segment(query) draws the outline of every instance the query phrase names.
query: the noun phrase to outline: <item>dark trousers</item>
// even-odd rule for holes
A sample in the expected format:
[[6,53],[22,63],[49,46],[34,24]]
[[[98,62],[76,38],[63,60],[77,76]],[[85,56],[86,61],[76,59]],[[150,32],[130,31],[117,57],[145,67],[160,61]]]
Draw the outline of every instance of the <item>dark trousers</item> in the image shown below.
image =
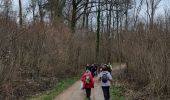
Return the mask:
[[111,87],[108,86],[104,86],[106,87],[102,87],[103,92],[105,100],[110,100],[110,95],[109,88]]
[[86,96],[88,100],[90,100],[91,92],[91,88],[86,88]]

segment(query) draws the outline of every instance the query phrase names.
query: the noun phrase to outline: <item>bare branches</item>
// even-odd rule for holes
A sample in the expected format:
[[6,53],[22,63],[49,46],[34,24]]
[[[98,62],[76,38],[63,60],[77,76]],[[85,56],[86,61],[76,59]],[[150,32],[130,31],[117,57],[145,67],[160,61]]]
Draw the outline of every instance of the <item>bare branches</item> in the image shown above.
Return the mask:
[[[136,6],[137,5],[136,2],[135,2],[135,8],[134,8],[134,27],[136,27],[136,25],[138,20],[138,16],[139,16],[144,0],[141,0],[139,4],[138,7]],[[135,0],[134,0],[135,1]]]
[[154,21],[154,17],[157,7],[162,0],[146,0],[147,10],[148,11],[146,11],[150,20],[150,25],[151,29],[152,29]]

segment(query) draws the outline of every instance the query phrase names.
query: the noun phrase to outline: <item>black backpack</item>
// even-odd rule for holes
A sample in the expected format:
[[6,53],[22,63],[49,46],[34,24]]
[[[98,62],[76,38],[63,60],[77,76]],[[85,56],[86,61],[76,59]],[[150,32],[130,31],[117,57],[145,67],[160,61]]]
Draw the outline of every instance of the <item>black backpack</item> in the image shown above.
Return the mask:
[[107,75],[107,73],[103,73],[102,77],[101,78],[101,79],[103,83],[107,83],[108,79],[109,79]]

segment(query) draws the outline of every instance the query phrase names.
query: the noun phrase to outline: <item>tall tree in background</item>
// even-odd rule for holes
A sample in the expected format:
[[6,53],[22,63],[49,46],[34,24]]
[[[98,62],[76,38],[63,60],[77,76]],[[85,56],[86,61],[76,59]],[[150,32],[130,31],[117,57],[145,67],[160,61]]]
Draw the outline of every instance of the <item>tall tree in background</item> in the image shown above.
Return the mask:
[[133,16],[134,22],[133,20],[134,24],[133,22],[133,28],[136,28],[139,17],[139,15],[141,11],[144,0],[141,0],[139,4],[137,6],[137,4],[136,0],[132,1],[134,2],[134,12]]
[[31,0],[31,4],[30,4],[32,11],[33,22],[35,25],[36,15],[35,11],[36,7],[36,0]]
[[[82,27],[86,27],[88,29],[88,20],[89,22],[88,18],[89,14],[88,12],[88,8],[89,0],[86,0],[85,3],[83,14],[83,18],[82,21],[83,19],[82,26]],[[93,4],[92,2],[91,4]],[[86,26],[85,25],[86,23]]]
[[100,19],[101,9],[100,4],[101,0],[98,0],[99,4],[98,2],[97,15],[97,25],[96,38],[96,59],[98,62],[99,52],[100,38]]
[[111,23],[112,15],[113,5],[113,1],[111,0],[110,3],[109,13],[108,17],[109,15],[108,20],[109,20],[108,23],[109,24],[108,27],[108,32],[110,33],[109,37],[112,37],[111,30]]
[[162,0],[146,0],[147,10],[148,18],[149,16],[150,25],[149,25],[151,29],[153,28],[154,20],[155,13],[157,8],[159,4]]
[[125,29],[127,32],[128,28],[128,18],[129,10],[131,7],[132,2],[131,4],[132,0],[125,0],[124,2],[125,16]]
[[23,23],[23,21],[22,8],[22,4],[21,0],[19,0],[19,23],[21,27]]
[[[72,0],[72,10],[71,15],[72,13],[71,18],[71,29],[72,33],[75,33],[75,30],[77,22],[84,13],[80,11],[83,9],[81,8],[85,8],[83,7],[88,5],[87,2],[89,1],[83,2],[83,0]],[[88,19],[87,17],[86,19]]]
[[76,20],[77,12],[76,13],[77,9],[77,5],[76,1],[78,0],[72,0],[72,12],[71,25],[71,29],[73,34],[75,31],[76,24]]
[[41,23],[45,22],[43,21],[44,17],[43,6],[43,0],[38,0],[38,7],[39,11],[40,21]]
[[[50,12],[50,14],[51,18],[50,18],[52,22],[56,22],[57,21],[62,20],[63,12],[63,10],[65,6],[67,0],[47,0],[47,2],[48,3],[44,4],[44,8],[48,11]],[[42,0],[38,0],[40,1]]]
[[5,16],[5,20],[7,21],[10,17],[10,13],[12,6],[12,1],[10,0],[1,0],[2,4],[1,8],[2,7],[3,16]]
[[119,28],[119,0],[115,0],[115,5],[116,3],[115,7],[116,5],[116,26],[117,30],[116,28],[116,33],[118,36]]

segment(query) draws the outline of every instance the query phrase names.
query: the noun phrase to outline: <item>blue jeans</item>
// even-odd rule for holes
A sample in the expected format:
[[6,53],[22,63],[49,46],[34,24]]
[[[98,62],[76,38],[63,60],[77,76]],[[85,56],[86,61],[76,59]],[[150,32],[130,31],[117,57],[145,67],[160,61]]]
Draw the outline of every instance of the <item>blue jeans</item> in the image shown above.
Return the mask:
[[110,86],[102,86],[102,88],[105,100],[110,100],[110,94],[109,90]]

